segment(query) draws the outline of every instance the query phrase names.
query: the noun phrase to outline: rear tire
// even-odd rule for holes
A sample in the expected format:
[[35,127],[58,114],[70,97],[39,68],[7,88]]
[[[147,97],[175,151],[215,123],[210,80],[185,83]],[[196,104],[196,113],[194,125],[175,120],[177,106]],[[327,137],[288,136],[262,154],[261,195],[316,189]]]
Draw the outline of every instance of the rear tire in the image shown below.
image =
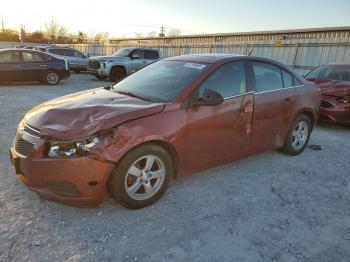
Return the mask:
[[308,143],[311,134],[312,126],[311,121],[309,117],[305,115],[300,115],[293,123],[287,135],[287,136],[283,150],[286,154],[293,155],[297,155],[304,151],[304,150]]
[[110,72],[110,80],[113,82],[119,82],[121,80],[126,77],[126,73],[124,68],[119,66],[115,67],[113,67]]
[[157,145],[151,144],[146,144],[131,150],[120,162],[113,171],[110,182],[111,194],[116,201],[122,205],[130,209],[137,209],[146,207],[156,202],[165,192],[168,186],[169,181],[174,171],[172,160],[168,152],[163,148]]
[[105,80],[107,77],[96,75],[96,78],[99,80]]
[[46,72],[43,79],[44,83],[48,85],[55,85],[59,84],[60,80],[59,74],[55,71],[54,70],[50,70]]

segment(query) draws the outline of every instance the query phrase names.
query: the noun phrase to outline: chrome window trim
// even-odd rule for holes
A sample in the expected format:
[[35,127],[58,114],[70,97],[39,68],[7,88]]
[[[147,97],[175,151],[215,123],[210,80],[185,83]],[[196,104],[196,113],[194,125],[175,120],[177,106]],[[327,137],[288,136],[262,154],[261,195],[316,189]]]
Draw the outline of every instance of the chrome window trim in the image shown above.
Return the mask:
[[271,90],[259,92],[253,92],[256,94],[271,93],[269,92],[284,90],[294,88],[300,87],[305,85],[298,85],[296,86],[289,87],[283,88],[282,88]]
[[226,100],[237,97],[251,94],[254,94],[254,91],[251,91],[247,92],[240,94],[230,96],[222,98],[225,100]]

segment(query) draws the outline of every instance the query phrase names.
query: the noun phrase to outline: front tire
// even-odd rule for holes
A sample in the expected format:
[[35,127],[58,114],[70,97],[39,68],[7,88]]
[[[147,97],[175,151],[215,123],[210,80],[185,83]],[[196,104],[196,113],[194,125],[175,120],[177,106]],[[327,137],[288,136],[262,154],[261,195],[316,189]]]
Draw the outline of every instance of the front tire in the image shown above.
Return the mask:
[[47,71],[44,76],[43,80],[45,84],[50,85],[55,85],[59,84],[60,80],[59,74],[55,71],[51,70],[49,71]]
[[311,131],[312,127],[310,118],[305,115],[300,115],[292,124],[287,136],[283,150],[286,154],[293,155],[297,155],[304,151],[304,150],[308,143],[311,133]]
[[113,82],[118,82],[124,78],[126,77],[126,73],[124,69],[125,68],[123,68],[119,66],[115,67],[113,67],[110,72],[110,80]]
[[113,172],[110,186],[112,196],[117,202],[126,207],[132,209],[139,209],[150,205],[156,202],[165,192],[168,186],[169,181],[174,171],[172,160],[168,152],[163,148],[157,145],[150,144],[146,144],[131,150],[121,161],[116,167]]

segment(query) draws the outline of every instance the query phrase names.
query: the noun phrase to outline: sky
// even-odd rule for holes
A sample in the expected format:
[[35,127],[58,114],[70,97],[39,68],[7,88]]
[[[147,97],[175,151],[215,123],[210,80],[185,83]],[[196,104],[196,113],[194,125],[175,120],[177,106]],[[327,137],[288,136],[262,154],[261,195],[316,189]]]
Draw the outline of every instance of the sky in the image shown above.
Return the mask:
[[25,25],[27,31],[43,30],[47,21],[54,20],[66,27],[72,32],[81,30],[85,32],[108,32],[111,37],[134,37],[136,32],[146,35],[151,31],[159,32],[161,24],[168,30],[175,28],[180,30],[182,34],[196,34],[255,31],[289,29],[342,26],[350,26],[350,0],[228,0],[143,0],[87,0],[83,1],[77,0],[60,0],[56,1],[44,0],[0,0],[0,20],[3,16],[4,27],[18,29],[21,25]]

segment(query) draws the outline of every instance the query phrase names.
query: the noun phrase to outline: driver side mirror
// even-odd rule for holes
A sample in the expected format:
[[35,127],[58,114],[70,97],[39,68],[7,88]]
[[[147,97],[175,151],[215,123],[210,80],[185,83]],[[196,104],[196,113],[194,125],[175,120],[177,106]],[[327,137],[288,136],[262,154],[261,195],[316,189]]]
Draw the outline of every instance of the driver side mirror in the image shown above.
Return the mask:
[[215,91],[210,89],[205,89],[202,95],[196,100],[191,103],[191,106],[209,106],[218,105],[222,103],[224,99],[223,99],[222,95]]

